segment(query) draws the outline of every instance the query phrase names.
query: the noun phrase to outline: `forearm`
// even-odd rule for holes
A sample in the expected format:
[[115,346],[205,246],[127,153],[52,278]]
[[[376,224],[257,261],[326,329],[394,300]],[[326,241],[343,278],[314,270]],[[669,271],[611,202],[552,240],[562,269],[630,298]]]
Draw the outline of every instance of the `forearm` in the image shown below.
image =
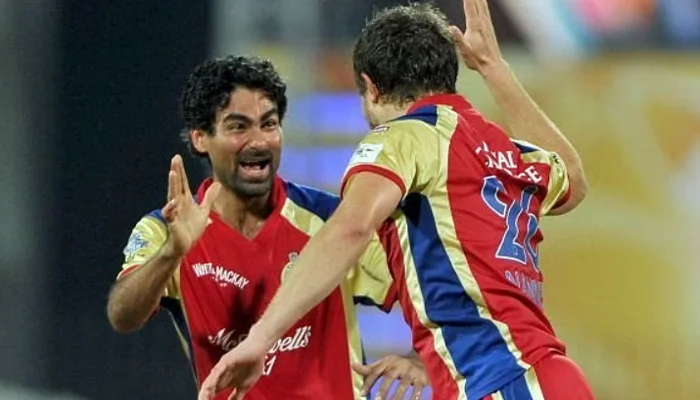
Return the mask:
[[503,112],[506,118],[513,138],[528,141],[546,150],[556,152],[566,164],[571,184],[571,202],[578,202],[583,199],[587,190],[587,183],[579,154],[570,142],[560,131],[557,127],[538,106],[523,87],[507,63],[503,62],[480,71],[497,104]]
[[157,308],[166,288],[167,283],[180,263],[181,258],[160,252],[147,262],[128,275],[118,280],[114,285],[109,296],[107,310],[110,323],[117,332],[126,333],[134,331],[142,327]]
[[360,256],[371,239],[372,233],[367,231],[355,231],[351,229],[343,229],[342,225],[328,222],[308,244],[295,263],[261,319],[252,328],[250,334],[263,341],[269,347],[290,328],[293,324],[330,294],[342,281]]

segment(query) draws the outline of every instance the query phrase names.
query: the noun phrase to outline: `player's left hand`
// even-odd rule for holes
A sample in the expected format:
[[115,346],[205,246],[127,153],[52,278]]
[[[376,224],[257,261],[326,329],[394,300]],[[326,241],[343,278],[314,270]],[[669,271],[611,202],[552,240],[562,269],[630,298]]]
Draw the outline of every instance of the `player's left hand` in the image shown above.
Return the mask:
[[[364,382],[362,390],[364,395],[369,394],[370,390],[375,384],[379,377],[383,377],[383,381],[374,400],[401,400],[405,398],[406,394],[410,394],[409,399],[418,400],[423,390],[429,383],[424,366],[418,358],[412,357],[404,357],[393,355],[389,355],[369,365],[361,365],[357,364],[353,365],[353,369],[364,377]],[[389,392],[392,384],[396,381],[400,382],[390,397]]]
[[457,26],[451,26],[450,31],[455,41],[458,50],[467,66],[471,69],[482,73],[490,67],[500,64],[503,60],[490,14],[487,0],[463,0],[463,6],[466,22],[466,28],[463,33]]
[[257,381],[261,377],[263,370],[265,357],[267,352],[263,347],[251,339],[246,339],[233,349],[224,355],[214,367],[202,385],[199,392],[198,400],[212,400],[217,394],[226,389],[234,389],[228,400],[241,400],[245,394]]

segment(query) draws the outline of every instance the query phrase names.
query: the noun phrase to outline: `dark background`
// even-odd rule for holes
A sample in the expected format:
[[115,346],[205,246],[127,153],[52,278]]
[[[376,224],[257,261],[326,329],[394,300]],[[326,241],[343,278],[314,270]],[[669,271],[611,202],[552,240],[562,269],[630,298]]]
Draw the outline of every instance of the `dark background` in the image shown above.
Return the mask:
[[55,222],[51,226],[56,239],[55,268],[51,269],[51,298],[59,300],[51,303],[51,325],[56,327],[51,346],[51,387],[65,389],[96,399],[166,398],[175,399],[194,398],[193,378],[178,340],[166,314],[161,313],[139,333],[121,337],[112,331],[105,314],[106,296],[121,263],[121,251],[132,227],[143,214],[162,205],[165,194],[170,155],[184,150],[177,138],[181,125],[178,108],[180,90],[189,71],[208,56],[208,9],[205,2],[177,1],[172,2],[130,1],[127,8],[123,2],[87,2],[79,0],[63,0],[61,24],[61,59],[59,76],[56,189],[52,197],[56,206]]

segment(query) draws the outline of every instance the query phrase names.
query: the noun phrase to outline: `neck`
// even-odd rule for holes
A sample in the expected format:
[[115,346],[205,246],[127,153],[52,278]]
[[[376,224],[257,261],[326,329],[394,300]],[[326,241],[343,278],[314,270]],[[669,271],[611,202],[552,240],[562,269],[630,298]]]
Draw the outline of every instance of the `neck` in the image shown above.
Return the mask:
[[387,104],[382,112],[382,118],[384,122],[383,123],[387,122],[400,117],[406,114],[408,110],[413,104],[413,102],[405,103],[401,105],[397,105]]
[[380,105],[378,115],[380,123],[385,123],[392,120],[402,116],[406,114],[416,101],[425,97],[431,96],[437,94],[433,92],[422,93],[415,101],[403,101],[399,103],[385,103]]
[[272,211],[273,207],[270,192],[262,196],[251,198],[243,198],[224,186],[221,191],[214,204],[213,208],[225,222],[245,236],[251,238],[257,234]]

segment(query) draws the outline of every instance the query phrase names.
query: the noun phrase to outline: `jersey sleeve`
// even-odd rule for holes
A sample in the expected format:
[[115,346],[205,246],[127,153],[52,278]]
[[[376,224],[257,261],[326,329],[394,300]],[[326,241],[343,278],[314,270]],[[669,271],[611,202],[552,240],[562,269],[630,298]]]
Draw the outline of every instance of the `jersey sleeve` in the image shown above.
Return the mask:
[[420,121],[404,120],[387,123],[376,128],[360,142],[352,156],[342,181],[341,188],[341,197],[344,192],[345,186],[354,175],[361,172],[371,172],[381,175],[394,182],[400,189],[404,197],[418,187],[421,182],[420,176],[424,173],[425,167],[422,163],[425,152],[425,137],[430,137],[435,135],[425,134],[429,127],[424,127]]
[[548,171],[547,192],[545,197],[541,205],[541,215],[547,215],[550,211],[559,207],[566,203],[570,195],[570,187],[569,178],[566,165],[559,155],[554,152],[550,152],[523,141],[514,141],[516,145],[521,151],[521,159],[527,163],[535,163],[545,165]]
[[391,274],[388,267],[386,254],[376,235],[375,236],[363,254],[355,267],[350,272],[348,277],[352,290],[355,303],[370,306],[375,306],[386,312],[390,312],[397,299],[397,291]]
[[[134,227],[130,235],[126,246],[123,251],[124,259],[121,269],[117,277],[118,280],[124,277],[146,263],[150,258],[154,256],[165,242],[167,238],[167,228],[164,222],[160,216],[159,212],[152,212],[142,218]],[[179,291],[175,276],[168,283],[163,297],[179,298]]]

